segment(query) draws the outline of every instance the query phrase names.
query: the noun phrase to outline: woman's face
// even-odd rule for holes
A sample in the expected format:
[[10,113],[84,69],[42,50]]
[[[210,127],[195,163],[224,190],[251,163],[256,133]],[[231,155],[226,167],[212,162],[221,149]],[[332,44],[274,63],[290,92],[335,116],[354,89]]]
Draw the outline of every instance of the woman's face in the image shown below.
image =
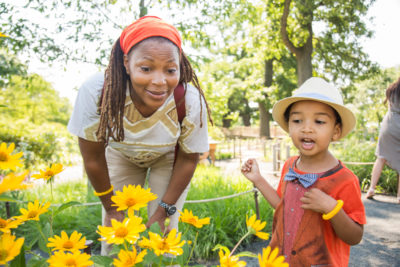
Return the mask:
[[160,38],[151,38],[143,41],[136,45],[128,54],[124,56],[124,65],[130,78],[133,87],[132,98],[135,106],[143,116],[147,117],[154,113],[160,106],[162,106],[178,84],[180,75],[179,62],[179,49],[173,43],[168,40]]

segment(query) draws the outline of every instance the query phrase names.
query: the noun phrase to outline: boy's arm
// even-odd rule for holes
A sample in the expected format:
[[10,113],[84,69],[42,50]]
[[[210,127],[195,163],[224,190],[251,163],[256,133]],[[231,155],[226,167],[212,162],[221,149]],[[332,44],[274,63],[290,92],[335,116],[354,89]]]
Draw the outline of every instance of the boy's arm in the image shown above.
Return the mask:
[[[363,226],[353,221],[346,213],[342,208],[340,211],[330,219],[331,224],[336,234],[341,240],[350,245],[354,245],[358,244],[361,240],[363,235]],[[337,200],[320,190],[316,188],[311,188],[308,192],[304,193],[304,196],[300,199],[303,203],[301,207],[305,209],[309,209],[322,214],[327,214],[334,209],[337,204]]]
[[264,179],[260,173],[258,165],[255,159],[248,159],[243,165],[241,170],[244,176],[253,183],[256,188],[261,192],[265,199],[269,202],[271,206],[275,209],[280,201],[280,197],[279,196],[275,189]]

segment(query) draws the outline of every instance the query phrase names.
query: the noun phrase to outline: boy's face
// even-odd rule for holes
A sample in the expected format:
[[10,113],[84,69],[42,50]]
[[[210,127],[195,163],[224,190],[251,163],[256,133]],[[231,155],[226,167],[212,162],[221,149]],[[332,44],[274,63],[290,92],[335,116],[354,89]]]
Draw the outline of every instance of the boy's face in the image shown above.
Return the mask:
[[320,155],[322,156],[328,152],[328,148],[331,141],[339,140],[341,133],[341,125],[336,123],[336,118],[333,110],[329,105],[315,101],[310,101],[300,101],[293,104],[290,110],[288,124],[289,130],[289,134],[294,144],[299,151],[301,155],[312,157]]

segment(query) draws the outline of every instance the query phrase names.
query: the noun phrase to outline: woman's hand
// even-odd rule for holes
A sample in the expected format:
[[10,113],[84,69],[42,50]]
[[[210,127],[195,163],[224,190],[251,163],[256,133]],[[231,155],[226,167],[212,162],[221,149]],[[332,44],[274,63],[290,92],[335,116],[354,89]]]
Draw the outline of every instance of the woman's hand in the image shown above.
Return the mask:
[[[152,216],[151,216],[146,224],[147,229],[148,228],[153,224],[157,222],[158,223],[160,227],[162,232],[166,231],[165,230],[165,222],[166,218],[167,218],[165,209],[159,206],[158,207]],[[171,229],[167,228],[168,231]]]
[[103,225],[109,227],[112,225],[111,222],[112,219],[114,219],[121,222],[124,220],[124,213],[121,211],[116,211],[116,209],[112,209],[108,211],[106,211],[104,219]]

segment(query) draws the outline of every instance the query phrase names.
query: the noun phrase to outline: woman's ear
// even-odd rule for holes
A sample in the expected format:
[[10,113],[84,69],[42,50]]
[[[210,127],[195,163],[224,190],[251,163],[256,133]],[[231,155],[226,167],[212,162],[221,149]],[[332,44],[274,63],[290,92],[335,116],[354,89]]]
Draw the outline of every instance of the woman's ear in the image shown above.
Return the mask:
[[125,55],[124,53],[123,58],[123,63],[126,70],[126,72],[129,76],[130,73],[129,72],[129,64],[128,55]]

